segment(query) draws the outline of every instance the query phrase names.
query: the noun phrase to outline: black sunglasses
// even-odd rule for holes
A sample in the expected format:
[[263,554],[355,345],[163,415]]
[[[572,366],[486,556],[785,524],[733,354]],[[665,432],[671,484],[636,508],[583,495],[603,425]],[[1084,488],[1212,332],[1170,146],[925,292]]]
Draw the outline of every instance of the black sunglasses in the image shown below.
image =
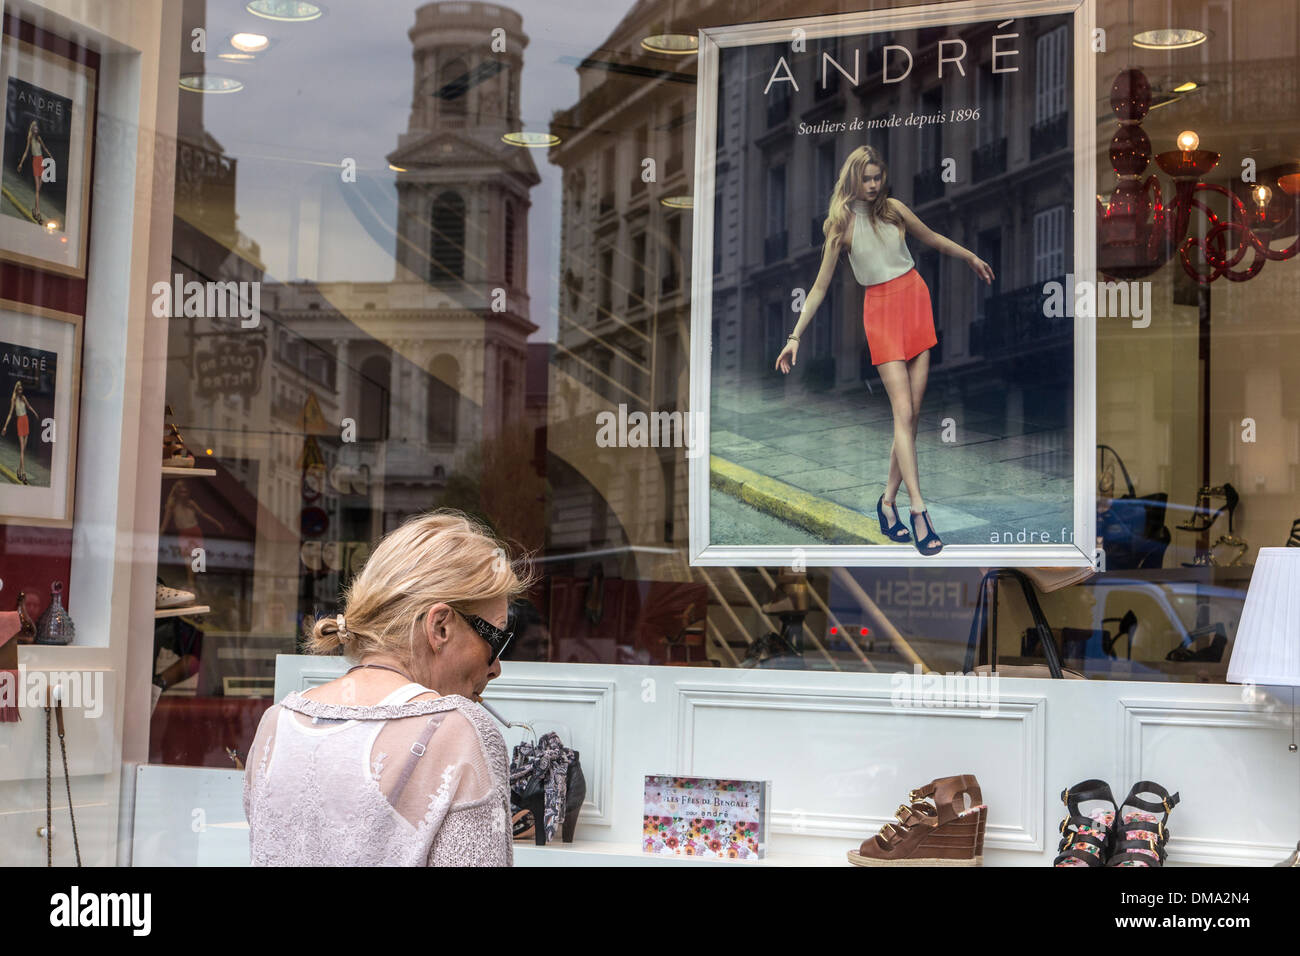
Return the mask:
[[455,608],[452,609],[465,620],[477,634],[487,642],[493,652],[489,663],[494,663],[506,649],[514,637],[515,623],[514,610],[512,606],[508,613],[508,618],[504,629],[498,628],[486,620],[476,615],[468,614]]

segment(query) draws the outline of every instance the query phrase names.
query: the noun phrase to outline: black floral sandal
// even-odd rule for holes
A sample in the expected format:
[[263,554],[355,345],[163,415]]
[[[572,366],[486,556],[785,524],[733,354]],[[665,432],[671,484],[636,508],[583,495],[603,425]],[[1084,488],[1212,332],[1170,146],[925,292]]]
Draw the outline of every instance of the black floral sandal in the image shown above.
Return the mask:
[[[1166,825],[1170,814],[1180,799],[1178,792],[1170,795],[1165,788],[1151,781],[1136,782],[1120,807],[1120,817],[1116,827],[1116,842],[1107,866],[1159,867],[1164,865],[1169,831]],[[1150,794],[1159,797],[1158,801],[1143,800],[1138,794]]]
[[[1117,808],[1109,785],[1097,778],[1080,782],[1062,792],[1061,799],[1070,814],[1061,821],[1060,830],[1062,836],[1053,865],[1057,867],[1101,867],[1106,865],[1114,835],[1114,824],[1117,814]],[[1107,804],[1084,814],[1080,805],[1086,803]]]

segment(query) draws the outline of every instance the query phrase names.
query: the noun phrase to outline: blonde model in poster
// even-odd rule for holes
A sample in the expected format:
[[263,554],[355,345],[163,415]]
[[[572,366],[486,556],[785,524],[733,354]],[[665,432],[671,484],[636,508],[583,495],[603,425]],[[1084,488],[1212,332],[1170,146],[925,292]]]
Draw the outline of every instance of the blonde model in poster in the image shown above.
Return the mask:
[[41,225],[44,221],[40,209],[40,192],[44,167],[44,157],[51,154],[40,134],[37,120],[33,120],[29,124],[24,151],[17,165],[17,170],[21,173],[22,166],[30,152],[32,159],[31,168],[34,181],[35,200],[32,215],[36,223]]
[[[842,252],[847,252],[856,280],[865,287],[863,321],[871,359],[886,390],[893,412],[893,434],[887,482],[876,508],[882,533],[894,542],[912,541],[922,555],[937,555],[943,547],[922,497],[915,444],[918,419],[929,374],[929,351],[937,341],[928,288],[916,269],[904,239],[907,233],[939,251],[966,261],[979,279],[991,284],[994,277],[991,267],[972,252],[925,226],[906,205],[888,195],[888,171],[882,155],[872,146],[861,146],[851,152],[840,170],[823,227],[825,239],[819,272],[791,336],[776,360],[776,368],[786,375],[796,363],[800,338],[822,302]],[[900,521],[895,500],[900,483],[906,486],[910,504],[911,531]]]
[[31,430],[28,414],[40,421],[40,415],[25,395],[22,382],[17,381],[11,394],[8,413],[3,426],[0,430],[0,437],[6,433],[11,420],[16,420],[16,431],[19,450],[19,465],[16,477],[21,484],[29,484],[25,468],[25,453]]

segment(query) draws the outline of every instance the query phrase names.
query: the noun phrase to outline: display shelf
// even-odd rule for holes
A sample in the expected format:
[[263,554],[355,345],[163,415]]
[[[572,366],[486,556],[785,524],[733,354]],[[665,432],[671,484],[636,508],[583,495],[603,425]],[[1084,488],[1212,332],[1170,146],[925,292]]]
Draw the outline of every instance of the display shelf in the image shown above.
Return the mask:
[[180,616],[199,615],[210,613],[211,609],[210,606],[203,605],[188,606],[159,609],[155,609],[155,619],[160,619]]
[[539,846],[529,842],[516,841],[514,845],[515,866],[564,866],[585,867],[678,865],[683,866],[732,866],[736,867],[769,866],[821,867],[849,865],[843,855],[837,857],[805,854],[771,853],[760,860],[752,861],[665,856],[643,853],[639,844],[606,841],[576,840],[570,844],[558,843]]
[[215,477],[217,473],[216,469],[201,468],[197,467],[183,467],[163,466],[161,472],[163,477]]

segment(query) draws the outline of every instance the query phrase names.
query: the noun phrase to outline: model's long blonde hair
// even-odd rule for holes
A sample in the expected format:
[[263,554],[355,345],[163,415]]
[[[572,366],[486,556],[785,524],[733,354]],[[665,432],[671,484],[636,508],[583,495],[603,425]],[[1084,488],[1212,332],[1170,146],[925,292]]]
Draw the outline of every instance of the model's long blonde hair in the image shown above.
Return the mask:
[[534,573],[528,561],[511,562],[504,547],[484,525],[464,514],[447,508],[413,517],[381,540],[361,571],[345,592],[343,614],[346,632],[340,632],[336,615],[327,615],[314,622],[307,642],[310,653],[329,654],[341,648],[346,657],[354,661],[372,653],[384,653],[408,664],[414,654],[417,623],[432,604],[444,602],[456,607],[500,597],[515,598],[534,584]]
[[823,225],[825,245],[837,240],[843,248],[851,237],[852,210],[850,204],[859,191],[859,186],[868,166],[872,164],[879,166],[882,172],[882,183],[875,200],[870,203],[868,214],[873,226],[880,222],[902,225],[902,217],[888,204],[889,182],[888,168],[879,150],[867,144],[854,149],[848,156],[841,167],[830,201],[828,213]]

